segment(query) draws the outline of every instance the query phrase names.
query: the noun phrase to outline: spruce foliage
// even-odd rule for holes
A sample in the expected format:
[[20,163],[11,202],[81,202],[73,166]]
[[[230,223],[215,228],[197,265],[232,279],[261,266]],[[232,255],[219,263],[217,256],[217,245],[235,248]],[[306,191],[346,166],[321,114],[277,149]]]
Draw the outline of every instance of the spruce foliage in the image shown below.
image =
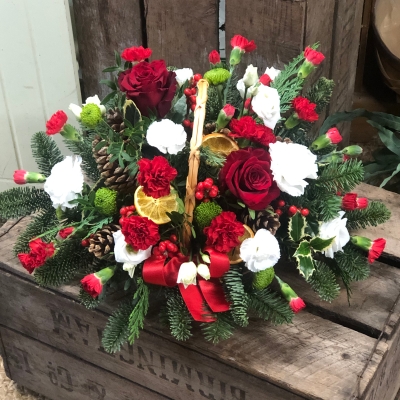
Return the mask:
[[63,160],[63,157],[55,141],[50,137],[43,132],[36,132],[32,137],[31,142],[32,154],[39,168],[40,172],[46,176],[46,177],[50,176],[52,167]]
[[286,300],[285,300],[280,296],[276,293],[267,288],[263,289],[263,290],[251,293],[249,296],[249,308],[255,312],[257,316],[265,320],[270,320],[274,324],[279,325],[277,324],[290,323],[294,316],[293,312],[290,308]]
[[109,318],[106,326],[103,332],[102,344],[106,351],[110,353],[114,353],[120,350],[122,345],[128,340],[129,334],[129,324],[130,316],[134,310],[135,302],[129,301],[120,305],[113,313]]
[[209,86],[208,91],[208,98],[206,104],[206,111],[205,124],[209,123],[214,122],[216,121],[220,110],[220,104],[217,91],[217,88],[213,86]]
[[142,279],[137,279],[137,289],[135,293],[133,298],[135,305],[129,317],[128,330],[128,339],[131,344],[138,338],[140,334],[140,330],[143,329],[144,324],[144,320],[146,316],[148,310],[149,304],[149,289]]
[[42,209],[49,209],[52,205],[51,199],[44,190],[25,186],[10,189],[0,193],[0,217],[6,219],[24,217]]
[[191,331],[192,325],[192,319],[190,314],[179,292],[175,289],[171,289],[166,291],[167,303],[167,317],[171,333],[177,340],[181,341],[185,341],[189,339],[192,335]]
[[88,309],[93,309],[97,307],[100,303],[100,301],[99,297],[95,298],[94,298],[84,290],[82,288],[80,289],[79,298],[80,302]]
[[315,269],[308,281],[315,292],[316,291],[318,293],[322,300],[330,302],[334,300],[338,296],[340,292],[340,287],[337,282],[335,275],[329,267],[325,263],[317,261],[319,262],[315,262]]
[[316,111],[319,115],[329,103],[332,95],[333,89],[335,85],[333,80],[330,80],[322,76],[310,89],[307,94],[307,98],[312,102],[317,104]]
[[340,196],[333,195],[327,193],[326,196],[320,198],[318,202],[316,202],[317,209],[321,219],[325,222],[337,217],[338,213],[341,209],[341,203],[342,201]]
[[370,201],[367,208],[348,212],[346,214],[347,220],[348,218],[347,226],[349,229],[354,230],[362,228],[366,228],[368,226],[376,226],[385,222],[390,218],[391,214],[390,210],[386,207],[384,203],[376,201]]
[[202,323],[201,325],[203,334],[206,340],[215,344],[219,343],[221,341],[228,339],[233,334],[234,328],[233,322],[231,316],[227,313],[219,313],[215,314],[216,320],[210,323]]
[[248,294],[245,292],[242,280],[242,275],[237,266],[236,265],[232,265],[229,271],[224,275],[223,279],[225,286],[227,298],[231,305],[231,314],[233,319],[236,324],[243,327],[247,326],[249,322],[247,313],[248,309]]
[[363,254],[350,243],[344,247],[342,252],[335,253],[335,259],[340,270],[352,281],[359,281],[368,278],[370,272],[370,268],[366,258],[364,254]]

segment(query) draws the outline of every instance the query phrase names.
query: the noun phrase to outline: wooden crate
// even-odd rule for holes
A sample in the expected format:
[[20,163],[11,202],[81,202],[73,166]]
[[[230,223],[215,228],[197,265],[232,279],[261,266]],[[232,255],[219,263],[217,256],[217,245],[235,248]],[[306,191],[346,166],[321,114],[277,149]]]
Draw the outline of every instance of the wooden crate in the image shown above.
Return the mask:
[[373,237],[384,236],[388,239],[387,255],[392,266],[378,261],[371,266],[372,273],[370,279],[353,284],[352,307],[348,306],[345,290],[333,304],[322,302],[299,277],[282,267],[278,271],[305,299],[308,308],[295,317],[291,325],[275,326],[257,319],[252,320],[248,328],[238,330],[232,338],[217,345],[208,344],[198,333],[189,343],[176,342],[169,335],[167,330],[158,324],[156,317],[150,317],[140,338],[133,346],[127,345],[116,355],[107,354],[101,346],[101,334],[110,311],[109,303],[98,310],[89,311],[77,303],[77,287],[67,286],[52,290],[38,287],[10,253],[15,238],[24,227],[24,219],[13,226],[9,223],[3,227],[0,240],[0,350],[3,356],[8,376],[19,383],[54,400],[74,400],[173,399],[250,400],[254,399],[293,400],[307,399],[320,400],[365,399],[372,400],[393,400],[400,387],[400,305],[398,301],[400,282],[398,231],[393,228],[400,214],[400,196],[366,185],[361,185],[357,191],[374,199],[383,198],[393,210],[392,219],[382,227],[370,229],[367,233]]
[[[114,50],[120,52],[127,47],[142,44],[153,49],[152,59],[164,58],[168,65],[193,68],[195,72],[204,73],[209,67],[208,55],[211,50],[219,48],[219,0],[143,0],[122,0],[118,2],[110,0],[73,0],[81,71],[85,96],[97,94],[103,96],[110,90],[105,86],[99,84],[100,79],[108,79],[111,75],[100,71],[114,63]],[[336,83],[329,112],[351,110],[362,19],[364,0],[226,0],[225,20],[226,42],[225,49],[230,49],[230,40],[233,35],[240,34],[256,41],[257,51],[245,56],[246,65],[252,63],[262,71],[271,66],[280,69],[304,50],[306,46],[320,41],[320,50],[327,56],[323,66],[319,69],[317,77],[322,75],[334,79]],[[348,125],[343,132],[346,145],[348,141]],[[242,64],[241,73],[246,68]]]

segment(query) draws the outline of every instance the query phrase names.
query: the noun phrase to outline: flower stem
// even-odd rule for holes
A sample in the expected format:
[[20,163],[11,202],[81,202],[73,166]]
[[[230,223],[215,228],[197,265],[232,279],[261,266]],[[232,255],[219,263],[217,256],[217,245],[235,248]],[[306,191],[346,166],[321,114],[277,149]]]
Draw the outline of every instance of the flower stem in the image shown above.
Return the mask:
[[227,99],[227,95],[229,88],[231,80],[231,78],[236,66],[234,65],[235,66],[230,66],[230,71],[229,69],[230,75],[226,83],[226,86],[224,94],[223,104],[226,104]]
[[242,116],[244,111],[244,107],[246,100],[246,99],[248,88],[249,87],[245,86],[244,98],[243,101],[241,111],[239,115],[239,119],[238,117],[239,120]]

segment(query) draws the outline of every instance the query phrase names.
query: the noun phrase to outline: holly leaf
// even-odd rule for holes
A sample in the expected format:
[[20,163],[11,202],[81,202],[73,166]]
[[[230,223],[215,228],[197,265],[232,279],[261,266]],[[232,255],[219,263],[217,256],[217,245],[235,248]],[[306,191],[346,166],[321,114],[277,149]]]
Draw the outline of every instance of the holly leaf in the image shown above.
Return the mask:
[[289,236],[292,240],[296,242],[298,241],[305,236],[306,220],[304,216],[302,216],[300,212],[297,212],[294,216],[290,218],[289,223]]
[[319,232],[319,228],[320,224],[317,218],[313,216],[309,216],[307,218],[306,217],[307,225],[305,229],[305,233],[310,236],[313,237],[318,236]]
[[132,128],[138,123],[141,121],[141,114],[134,102],[131,100],[126,100],[126,101],[123,108],[124,115],[124,119],[128,121],[129,121],[132,126]]
[[302,241],[294,254],[297,262],[297,267],[301,275],[307,280],[311,277],[315,269],[311,251],[310,242],[306,241]]
[[336,237],[333,237],[329,239],[323,239],[319,237],[315,237],[310,241],[310,245],[313,250],[321,252],[325,250],[330,247],[335,238]]
[[187,108],[187,100],[186,96],[182,96],[174,105],[172,109],[170,111],[167,116],[168,119],[170,119],[177,124],[181,124],[184,120]]
[[251,219],[254,220],[255,220],[256,217],[255,210],[251,209],[248,209],[249,214]]

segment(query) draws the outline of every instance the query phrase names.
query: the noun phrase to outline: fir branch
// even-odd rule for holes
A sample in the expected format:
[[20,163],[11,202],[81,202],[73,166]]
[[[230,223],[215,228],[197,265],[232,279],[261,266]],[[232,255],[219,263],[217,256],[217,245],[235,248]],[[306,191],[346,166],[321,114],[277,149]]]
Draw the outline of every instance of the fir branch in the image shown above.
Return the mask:
[[166,309],[167,313],[167,317],[171,333],[173,337],[180,341],[185,341],[189,339],[192,335],[191,331],[192,325],[192,319],[190,314],[179,292],[175,290],[171,289],[166,291],[167,301],[167,305]]
[[43,132],[37,132],[32,136],[31,141],[32,154],[39,168],[40,172],[46,176],[46,177],[50,176],[52,167],[63,160],[63,157],[59,148],[54,140]]
[[[229,104],[240,110],[241,105],[242,107],[243,100],[237,88],[237,84],[239,80],[239,77],[236,71],[233,71],[231,77],[229,81],[229,86],[227,90],[226,104]],[[216,121],[217,117],[213,120]],[[219,108],[218,112],[218,114],[220,110]]]
[[334,300],[338,296],[340,292],[340,287],[337,282],[335,274],[332,271],[325,263],[318,261],[315,264],[315,269],[312,275],[308,280],[313,290],[318,293],[322,300],[330,302]]
[[129,332],[129,326],[130,316],[134,310],[135,306],[134,302],[130,301],[122,304],[117,308],[109,318],[105,328],[103,332],[102,344],[106,351],[110,353],[114,353],[120,351],[122,345],[128,340]]
[[42,209],[49,209],[52,205],[51,199],[44,190],[25,186],[10,189],[0,193],[0,217],[6,219],[24,217]]
[[92,151],[93,134],[88,134],[88,136],[84,137],[82,141],[78,142],[76,141],[64,140],[66,147],[73,152],[73,153],[82,157],[82,168],[85,173],[93,182],[97,182],[100,178],[100,173],[97,168],[97,164]]
[[315,203],[316,208],[318,213],[321,220],[326,222],[337,217],[340,210],[341,212],[341,201],[342,203],[341,197],[334,194],[326,193],[326,195],[319,198]]
[[137,284],[137,289],[134,295],[133,299],[136,303],[129,317],[128,332],[128,338],[130,345],[138,338],[140,334],[140,330],[143,329],[144,324],[144,320],[148,310],[149,304],[149,289],[142,279],[138,279]]
[[347,222],[347,227],[352,230],[363,228],[363,229],[369,226],[376,226],[384,223],[390,218],[391,214],[390,210],[386,207],[384,203],[377,201],[370,201],[367,208],[363,209],[346,212]]
[[339,269],[349,278],[349,281],[359,281],[368,278],[370,271],[370,267],[364,254],[363,254],[350,243],[344,247],[342,252],[335,253],[335,259]]
[[319,115],[329,103],[332,95],[333,89],[335,85],[333,80],[330,80],[324,77],[321,77],[309,90],[306,97],[312,102],[317,104],[316,111]]
[[293,312],[290,308],[286,300],[285,300],[275,292],[271,292],[269,288],[265,288],[265,289],[255,292],[249,294],[249,308],[255,312],[259,317],[265,320],[271,320],[272,323],[275,324],[291,323],[294,316]]
[[[58,226],[58,220],[56,216],[55,208],[49,208],[48,210],[44,210],[40,211],[28,225],[23,233],[19,235],[13,249],[14,254],[25,253],[29,251],[29,242],[34,239],[38,236]],[[47,242],[52,240],[54,235],[47,235],[42,237],[43,240]]]
[[355,159],[352,159],[344,163],[333,162],[323,168],[318,179],[311,182],[311,184],[317,186],[317,189],[324,189],[335,193],[339,191],[342,192],[350,192],[358,184],[362,182],[364,174],[362,162]]
[[84,290],[81,287],[79,294],[79,301],[88,309],[93,309],[97,307],[100,303],[101,302],[99,298],[100,297],[94,298]]
[[227,300],[231,303],[231,312],[234,322],[238,325],[243,327],[247,326],[249,322],[247,313],[248,311],[248,294],[245,292],[242,280],[242,275],[237,266],[236,265],[232,265],[229,271],[224,275],[223,279],[225,286],[227,296]]
[[221,109],[220,106],[219,99],[217,91],[217,88],[213,86],[209,86],[208,91],[208,96],[206,104],[206,109],[205,124],[215,122]]
[[215,344],[219,343],[220,341],[228,339],[229,337],[233,335],[234,328],[232,319],[228,313],[216,313],[216,321],[209,323],[202,323],[201,325],[203,334],[206,340]]

